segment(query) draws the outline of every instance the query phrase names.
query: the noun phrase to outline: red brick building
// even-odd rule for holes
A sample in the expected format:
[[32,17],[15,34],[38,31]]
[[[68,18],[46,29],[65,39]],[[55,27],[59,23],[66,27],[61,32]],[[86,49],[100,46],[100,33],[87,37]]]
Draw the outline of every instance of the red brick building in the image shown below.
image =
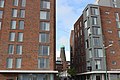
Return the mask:
[[0,0],[0,80],[43,80],[41,79],[50,80],[54,80],[55,74],[58,72],[56,71],[55,70],[55,62],[56,54],[55,56],[56,40],[55,41],[56,34],[55,36],[56,32],[56,15],[55,11],[56,9],[55,4],[56,6],[56,1],[54,0]]
[[[76,80],[116,80],[120,79],[120,57],[119,59],[120,47],[120,8],[107,6],[102,6],[89,4],[83,11],[83,13],[81,17],[75,22],[74,27],[74,45],[73,53],[74,51],[73,61],[72,61],[77,72],[77,75],[76,75],[78,79]],[[112,45],[112,46],[109,45],[113,44]]]

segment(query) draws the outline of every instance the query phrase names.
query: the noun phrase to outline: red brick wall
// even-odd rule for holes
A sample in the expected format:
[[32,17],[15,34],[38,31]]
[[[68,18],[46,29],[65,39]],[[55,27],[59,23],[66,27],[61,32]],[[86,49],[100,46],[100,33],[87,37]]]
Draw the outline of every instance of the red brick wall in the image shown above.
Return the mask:
[[[10,57],[14,59],[13,64],[13,69],[17,69],[15,67],[15,59],[20,57],[21,59],[22,57],[22,66],[21,70],[37,70],[38,68],[38,52],[39,44],[43,44],[44,43],[39,43],[39,36],[40,28],[39,30],[40,20],[40,0],[27,0],[26,2],[26,6],[25,8],[21,8],[20,5],[20,1],[18,7],[12,6],[13,2],[12,1],[14,0],[6,0],[4,9],[4,16],[2,21],[3,21],[1,33],[0,48],[0,70],[6,70],[6,60],[9,56]],[[46,43],[45,45],[50,45],[50,56],[44,56],[50,58],[50,70],[54,70],[55,68],[55,36],[56,36],[55,29],[56,31],[55,24],[55,0],[51,0],[50,21],[50,39],[50,43]],[[20,9],[25,9],[25,19],[17,18],[12,18],[11,13],[12,15],[12,8],[16,8],[18,11],[19,14]],[[23,51],[22,55],[17,55],[16,52],[16,46],[17,44],[21,44],[23,47]],[[14,50],[15,50],[13,55],[8,55],[8,44],[14,44],[15,48]],[[9,39],[9,33],[12,31],[16,33],[16,38],[14,42],[10,42]],[[10,30],[11,20],[16,20],[17,22],[17,29],[15,30]],[[25,23],[24,30],[18,30],[18,24],[19,20],[24,20]],[[24,34],[23,42],[17,42],[17,38],[18,32],[23,32]]]
[[[118,8],[105,7],[101,6],[100,8],[101,22],[102,26],[103,36],[105,42],[105,46],[109,45],[109,40],[110,40],[114,41],[113,46],[108,48],[107,50],[106,48],[107,58],[107,66],[108,70],[115,69],[120,69],[120,56],[119,58],[120,54],[120,46],[118,40],[120,40],[120,38],[118,38],[118,32],[120,29],[117,28],[116,23],[115,12],[116,12],[120,13],[120,9]],[[114,64],[113,66],[112,61],[116,61],[117,63],[115,66]],[[111,50],[115,50],[115,54],[110,53]],[[108,33],[108,30],[112,30],[112,33]],[[110,20],[111,22],[112,23],[108,23],[107,20]],[[110,13],[109,14],[105,14],[106,11]]]

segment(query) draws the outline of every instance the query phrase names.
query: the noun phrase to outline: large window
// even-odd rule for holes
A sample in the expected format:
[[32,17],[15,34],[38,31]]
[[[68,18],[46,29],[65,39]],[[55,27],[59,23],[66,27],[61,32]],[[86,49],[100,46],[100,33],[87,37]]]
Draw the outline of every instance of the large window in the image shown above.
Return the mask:
[[87,41],[85,42],[86,48],[89,48],[89,40],[85,40]]
[[18,35],[18,42],[22,42],[23,40],[23,33],[19,32]]
[[49,34],[47,33],[40,33],[39,36],[39,42],[45,42],[43,43],[49,42]]
[[88,26],[88,24],[87,19],[84,23],[86,29]]
[[97,19],[97,17],[92,17],[92,25],[97,25],[98,24]]
[[11,21],[11,29],[16,29],[16,21]]
[[87,31],[89,37],[91,34],[91,29],[89,28],[87,29],[88,33]]
[[0,19],[2,19],[3,13],[3,11],[0,11]]
[[16,48],[16,53],[20,55],[22,54],[22,45],[17,45]]
[[9,45],[8,46],[8,54],[13,54],[14,52],[14,46],[15,45],[11,44]]
[[21,6],[24,7],[26,6],[26,0],[21,0]]
[[42,56],[40,55],[44,56],[48,56],[50,51],[50,47],[48,46],[46,46],[40,45],[39,50],[39,55]]
[[15,32],[10,32],[9,39],[11,41],[15,41]]
[[13,0],[13,4],[14,6],[18,6],[18,1],[20,0]]
[[3,8],[4,6],[4,0],[0,0],[0,7]]
[[21,63],[22,59],[21,58],[17,58],[16,61],[16,68],[21,68]]
[[100,46],[100,42],[101,42],[99,37],[94,37],[93,40],[93,45],[96,46]]
[[46,0],[41,0],[40,8],[43,9],[50,9],[50,2]]
[[101,61],[100,60],[96,60],[95,63],[96,69],[101,69]]
[[86,9],[86,18],[89,14],[89,9]]
[[25,10],[21,9],[20,12],[19,16],[20,14],[20,18],[25,18]]
[[95,57],[103,57],[103,50],[101,49],[94,49]]
[[91,8],[92,10],[92,15],[98,15],[99,13],[98,12],[98,8]]
[[40,30],[49,31],[50,29],[50,23],[48,22],[40,22]]
[[46,11],[40,11],[40,19],[42,19],[49,20],[50,18],[50,12]]
[[47,58],[38,58],[38,68],[49,68],[49,59]]
[[100,35],[101,34],[101,30],[100,27],[93,27],[92,31],[93,33],[93,35]]
[[92,50],[90,48],[89,53],[89,58],[92,58]]
[[25,21],[21,20],[19,22],[19,29],[24,29],[24,22]]
[[13,63],[13,59],[11,58],[7,58],[7,59],[6,63],[7,61],[6,66],[8,68],[12,68]]
[[17,17],[17,9],[12,9],[12,17]]

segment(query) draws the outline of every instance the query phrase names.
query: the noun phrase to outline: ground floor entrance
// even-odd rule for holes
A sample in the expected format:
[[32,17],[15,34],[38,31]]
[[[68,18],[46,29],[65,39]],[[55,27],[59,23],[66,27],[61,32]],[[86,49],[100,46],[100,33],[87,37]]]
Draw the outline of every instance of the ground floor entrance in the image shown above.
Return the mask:
[[98,74],[99,73],[95,74],[91,74],[79,75],[76,76],[77,79],[75,80],[106,80],[106,76],[107,78],[107,80],[120,80],[120,73],[107,73],[107,76],[106,73],[102,73]]
[[0,74],[0,80],[55,80],[55,74],[35,74],[29,73],[31,74],[12,74],[14,73],[10,74],[11,73],[7,74],[3,73],[5,74]]

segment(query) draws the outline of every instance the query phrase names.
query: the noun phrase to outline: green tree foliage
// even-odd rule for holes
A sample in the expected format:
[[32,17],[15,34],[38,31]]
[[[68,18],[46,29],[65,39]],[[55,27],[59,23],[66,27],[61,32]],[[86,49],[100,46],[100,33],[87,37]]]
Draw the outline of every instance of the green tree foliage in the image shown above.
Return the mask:
[[67,73],[72,77],[74,77],[76,75],[76,71],[75,68],[70,68],[72,69],[68,69]]

